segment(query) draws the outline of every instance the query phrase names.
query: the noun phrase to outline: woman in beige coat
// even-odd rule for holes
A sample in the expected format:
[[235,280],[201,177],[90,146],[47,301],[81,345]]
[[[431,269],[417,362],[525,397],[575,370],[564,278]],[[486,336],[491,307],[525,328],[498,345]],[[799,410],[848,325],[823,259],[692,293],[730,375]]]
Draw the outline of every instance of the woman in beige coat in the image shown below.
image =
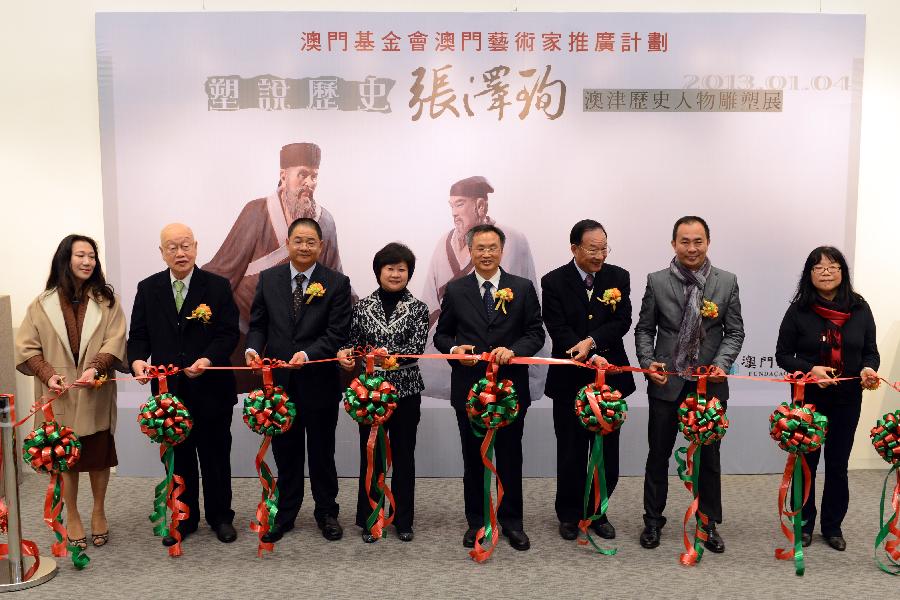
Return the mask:
[[86,548],[87,538],[77,504],[79,473],[88,471],[94,500],[91,522],[93,544],[100,547],[108,541],[109,530],[104,503],[111,467],[118,464],[113,436],[116,419],[116,387],[114,381],[95,388],[94,382],[102,376],[114,377],[113,371],[125,364],[125,316],[111,288],[105,281],[94,240],[86,236],[70,235],[61,241],[54,256],[45,291],[31,303],[16,336],[17,369],[24,374],[35,376],[35,399],[54,397],[72,382],[73,387],[52,403],[52,407],[58,421],[74,430],[82,444],[81,458],[71,471],[63,473],[65,503],[67,510],[66,524],[71,544]]

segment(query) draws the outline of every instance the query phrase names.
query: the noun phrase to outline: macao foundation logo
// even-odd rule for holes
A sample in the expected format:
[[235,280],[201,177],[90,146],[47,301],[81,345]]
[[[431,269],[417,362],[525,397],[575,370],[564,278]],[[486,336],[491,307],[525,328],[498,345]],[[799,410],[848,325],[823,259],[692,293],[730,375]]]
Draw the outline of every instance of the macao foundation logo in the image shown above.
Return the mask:
[[782,378],[785,373],[777,364],[773,355],[769,354],[751,354],[741,354],[733,364],[728,374],[733,375],[744,375],[756,377],[763,377]]

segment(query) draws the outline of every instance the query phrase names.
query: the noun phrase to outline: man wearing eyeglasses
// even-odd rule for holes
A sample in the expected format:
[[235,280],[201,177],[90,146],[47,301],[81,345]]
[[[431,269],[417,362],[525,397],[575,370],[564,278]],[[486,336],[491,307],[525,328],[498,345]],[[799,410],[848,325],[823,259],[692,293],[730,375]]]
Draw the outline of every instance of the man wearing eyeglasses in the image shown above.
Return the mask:
[[[500,268],[506,239],[503,231],[492,225],[483,224],[474,227],[465,235],[475,268],[474,273],[449,283],[441,307],[441,313],[434,335],[435,345],[441,353],[464,354],[489,353],[499,368],[496,380],[510,379],[518,393],[519,411],[517,420],[496,432],[495,446],[498,481],[502,481],[504,495],[497,514],[502,533],[516,550],[524,551],[530,549],[530,540],[524,530],[522,483],[522,438],[526,413],[532,399],[528,386],[529,365],[509,365],[511,358],[533,356],[543,345],[545,339],[537,293],[529,280],[508,273]],[[466,411],[467,396],[473,385],[485,376],[486,363],[470,359],[451,361],[451,403],[456,413],[463,455],[465,512],[468,528],[463,537],[463,546],[473,548],[480,529],[491,524],[484,522],[483,501],[484,470],[480,450],[483,440],[474,433]],[[511,293],[504,307],[496,300],[501,290]]]
[[[476,269],[466,241],[466,233],[475,225],[496,225],[496,220],[489,215],[489,197],[495,190],[485,177],[476,175],[455,182],[450,187],[448,203],[453,221],[453,228],[439,238],[429,265],[422,297],[429,309],[429,327],[434,328],[440,314],[442,301],[450,282],[470,274]],[[505,242],[501,265],[505,272],[529,279],[537,289],[538,281],[528,239],[520,231],[504,226]],[[421,366],[427,396],[445,399],[450,398],[448,366],[440,361],[425,361]],[[542,365],[529,368],[529,387],[534,398],[539,399],[543,392],[546,370]],[[425,353],[432,353],[436,350],[431,335]],[[543,349],[537,355],[545,356]]]
[[[629,364],[622,340],[631,327],[630,275],[627,270],[605,262],[611,251],[605,229],[599,222],[587,219],[575,224],[570,233],[570,248],[574,259],[545,275],[541,280],[543,320],[552,341],[552,357],[598,365],[625,366]],[[574,414],[574,401],[581,388],[594,382],[596,371],[576,366],[552,365],[548,371],[545,392],[553,401],[553,419],[557,442],[557,488],[555,506],[561,538],[574,541],[578,534],[578,521],[583,518],[583,501],[589,453],[595,435],[583,428]],[[610,497],[615,489],[619,473],[619,430],[603,437],[606,487]],[[626,397],[636,391],[633,374],[608,372],[605,383]],[[605,513],[601,518],[593,521],[590,527],[604,539],[613,539],[617,533]],[[589,507],[595,506],[592,495]]]
[[[239,341],[238,310],[227,279],[196,267],[197,243],[190,228],[174,222],[163,229],[160,236],[160,254],[168,268],[139,282],[132,312],[127,351],[133,373],[145,385],[150,365],[174,365],[184,372],[167,379],[169,391],[183,402],[192,416],[193,425],[188,439],[174,447],[174,473],[184,478],[185,486],[181,499],[189,507],[189,517],[177,525],[182,540],[197,530],[200,518],[199,489],[202,474],[205,519],[222,543],[231,543],[237,538],[233,522],[230,457],[232,410],[237,401],[235,378],[232,370],[205,371],[206,367],[231,366],[230,356]],[[208,308],[209,320],[199,319],[192,313],[203,304]],[[163,545],[172,546],[177,540],[171,535],[163,538]],[[158,394],[158,381],[151,381],[153,394]]]
[[[705,220],[697,216],[686,216],[677,220],[673,227],[671,244],[675,255],[666,269],[649,274],[635,331],[636,352],[641,368],[654,371],[647,375],[649,410],[648,433],[649,450],[645,470],[644,493],[644,529],[640,536],[640,544],[647,549],[657,548],[666,519],[663,514],[667,498],[669,463],[678,432],[678,407],[688,394],[696,392],[696,379],[685,374],[696,367],[712,366],[711,375],[708,379],[707,398],[719,398],[726,409],[729,392],[726,374],[737,357],[745,336],[736,275],[713,266],[707,256],[710,241],[709,228]],[[723,553],[726,546],[715,525],[722,522],[719,442],[702,447],[699,478],[699,511],[708,517],[706,548],[712,552]],[[669,376],[666,372],[680,373]]]

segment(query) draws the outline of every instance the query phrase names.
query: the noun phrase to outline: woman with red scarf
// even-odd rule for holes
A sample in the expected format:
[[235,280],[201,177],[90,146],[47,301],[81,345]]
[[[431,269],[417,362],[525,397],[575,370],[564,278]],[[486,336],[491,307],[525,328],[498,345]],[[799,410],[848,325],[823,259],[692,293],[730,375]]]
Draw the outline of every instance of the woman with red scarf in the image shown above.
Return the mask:
[[[825,481],[821,504],[821,532],[829,546],[842,552],[847,547],[840,528],[849,504],[848,463],[861,410],[862,387],[875,384],[880,360],[875,338],[875,322],[869,306],[863,298],[853,290],[848,265],[842,253],[834,247],[824,246],[815,249],[808,256],[794,297],[782,321],[776,346],[776,359],[779,366],[789,372],[801,371],[819,378],[819,384],[806,386],[804,402],[816,405],[816,410],[828,417],[828,429],[824,444],[825,462]],[[815,499],[815,475],[822,449],[806,455],[812,478],[810,495],[803,507],[803,547],[810,544],[817,514]],[[841,377],[856,378],[844,381],[829,381]]]

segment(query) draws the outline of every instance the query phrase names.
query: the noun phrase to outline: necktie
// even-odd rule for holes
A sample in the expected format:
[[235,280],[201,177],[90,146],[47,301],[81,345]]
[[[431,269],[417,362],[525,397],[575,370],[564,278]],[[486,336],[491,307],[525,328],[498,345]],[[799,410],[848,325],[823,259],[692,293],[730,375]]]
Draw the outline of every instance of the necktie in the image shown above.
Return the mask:
[[588,290],[592,290],[593,289],[594,279],[594,275],[590,273],[588,273],[585,278],[584,281],[585,288]]
[[293,292],[293,316],[295,320],[299,317],[303,303],[303,284],[307,277],[302,273],[298,273],[295,277],[296,286]]
[[483,296],[483,300],[487,316],[489,320],[493,317],[494,311],[494,301],[492,291],[491,293],[492,286],[491,282],[485,281],[482,285],[484,291]]
[[183,292],[185,285],[183,281],[176,279],[173,284],[175,291],[175,299],[176,311],[180,313],[184,300]]

